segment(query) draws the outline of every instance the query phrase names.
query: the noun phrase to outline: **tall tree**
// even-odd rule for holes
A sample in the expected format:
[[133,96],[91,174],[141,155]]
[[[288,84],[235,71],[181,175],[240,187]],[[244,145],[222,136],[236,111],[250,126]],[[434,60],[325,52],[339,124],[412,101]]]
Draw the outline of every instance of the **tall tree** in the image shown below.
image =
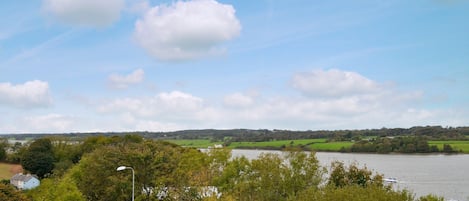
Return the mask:
[[44,178],[46,175],[51,173],[54,167],[54,153],[53,153],[51,140],[47,138],[38,139],[32,143],[30,145],[23,155],[21,159],[21,164],[25,170],[37,175],[40,178]]

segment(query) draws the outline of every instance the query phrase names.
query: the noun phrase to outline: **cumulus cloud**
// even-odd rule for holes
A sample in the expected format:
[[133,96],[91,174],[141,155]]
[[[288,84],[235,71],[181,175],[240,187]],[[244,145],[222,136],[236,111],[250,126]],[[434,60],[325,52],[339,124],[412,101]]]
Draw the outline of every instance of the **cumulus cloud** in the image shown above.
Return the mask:
[[332,69],[327,71],[321,70],[316,70],[309,72],[298,73],[294,75],[291,82],[293,87],[308,96],[321,97],[337,97],[351,95],[371,93],[376,92],[380,88],[379,84],[357,73],[353,72],[343,71],[335,69]]
[[109,83],[112,88],[123,89],[125,89],[129,87],[129,85],[132,85],[140,83],[144,80],[144,72],[142,69],[138,69],[127,75],[123,75],[115,74],[110,75],[108,79]]
[[249,96],[245,95],[241,93],[232,93],[234,94],[230,94],[224,97],[224,104],[231,107],[247,107],[253,104],[254,102],[253,98]]
[[144,120],[142,121],[137,121],[135,125],[136,125],[135,129],[139,131],[174,131],[186,129],[188,128],[185,128],[180,125],[173,123],[164,123],[156,121]]
[[203,99],[189,94],[178,91],[174,91],[169,93],[164,92],[152,97],[126,98],[120,99],[116,99],[99,107],[98,111],[102,113],[113,113],[130,114],[137,117],[144,118],[149,118],[156,117],[167,120],[183,120],[191,119],[196,121],[208,118],[213,114],[211,109],[205,106]]
[[[384,85],[353,72],[331,70],[329,71],[315,71],[308,73],[292,75],[292,82],[297,81],[297,89],[307,95],[286,95],[278,94],[273,96],[247,95],[239,92],[228,94],[221,100],[222,104],[217,104],[215,100],[208,101],[194,95],[177,91],[166,93],[160,93],[152,97],[124,98],[116,99],[100,106],[97,110],[102,113],[108,113],[122,117],[123,125],[141,130],[168,130],[202,128],[270,128],[293,129],[345,129],[378,127],[403,124],[399,119],[408,119],[415,118],[414,122],[427,122],[438,117],[434,112],[421,110],[418,106],[419,101],[423,96],[423,92],[413,91],[399,91],[390,86]],[[320,86],[311,87],[315,83]],[[325,92],[321,90],[332,90]]]
[[239,35],[241,28],[240,22],[235,15],[235,10],[232,5],[222,4],[213,0],[193,0],[191,1],[178,1],[170,5],[163,5],[154,7],[147,11],[143,18],[137,21],[135,25],[135,37],[138,43],[151,55],[161,60],[186,60],[218,54],[224,51],[220,44],[226,41],[230,40]]
[[44,107],[50,105],[52,101],[49,90],[49,86],[47,82],[37,80],[32,81],[28,81],[23,84],[14,85],[10,83],[0,83],[0,105],[11,106],[21,108],[25,108]]
[[56,18],[60,21],[67,24],[74,25],[82,26],[99,27],[107,26],[119,19],[121,10],[125,7],[125,0],[43,0],[43,8],[46,13]]
[[32,132],[30,131],[39,132],[71,132],[71,127],[73,124],[73,118],[58,114],[45,114],[47,115],[34,116],[26,117],[22,119],[22,125],[26,126],[29,130],[25,132]]

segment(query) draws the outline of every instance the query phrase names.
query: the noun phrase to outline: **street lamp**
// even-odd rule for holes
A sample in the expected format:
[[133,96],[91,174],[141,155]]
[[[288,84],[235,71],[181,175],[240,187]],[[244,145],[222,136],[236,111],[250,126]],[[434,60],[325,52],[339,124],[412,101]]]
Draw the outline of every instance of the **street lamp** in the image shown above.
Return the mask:
[[132,171],[132,201],[134,201],[134,186],[135,176],[134,169],[132,167],[120,166],[115,170],[120,171],[127,169],[131,169]]

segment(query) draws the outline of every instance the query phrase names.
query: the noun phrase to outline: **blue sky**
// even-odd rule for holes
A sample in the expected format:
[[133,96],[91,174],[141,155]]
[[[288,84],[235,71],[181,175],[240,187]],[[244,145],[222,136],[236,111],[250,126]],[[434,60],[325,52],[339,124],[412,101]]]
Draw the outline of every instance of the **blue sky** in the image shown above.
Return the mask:
[[210,128],[226,129],[233,128],[310,130],[329,129],[355,129],[436,125],[447,126],[468,126],[469,116],[469,2],[460,0],[415,0],[305,1],[301,0],[285,1],[225,1],[203,0],[182,1],[110,0],[43,0],[31,2],[7,1],[0,3],[0,129],[0,133],[38,133],[112,131],[165,131]]

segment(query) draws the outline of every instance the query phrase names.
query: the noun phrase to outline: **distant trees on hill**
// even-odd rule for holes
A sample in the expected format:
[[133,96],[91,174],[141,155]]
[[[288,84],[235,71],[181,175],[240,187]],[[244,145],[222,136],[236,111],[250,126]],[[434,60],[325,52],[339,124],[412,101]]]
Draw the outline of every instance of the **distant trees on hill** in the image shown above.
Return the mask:
[[469,132],[469,127],[452,127],[430,126],[418,126],[409,128],[389,128],[373,129],[351,130],[319,130],[315,131],[309,130],[303,131],[281,130],[276,129],[272,130],[262,129],[257,130],[247,129],[233,129],[221,130],[213,129],[191,130],[186,130],[171,132],[126,132],[118,133],[114,132],[102,133],[74,133],[52,134],[33,134],[11,135],[3,135],[4,138],[31,139],[54,136],[55,137],[66,137],[70,139],[80,140],[94,136],[111,136],[140,135],[147,139],[208,139],[219,142],[241,142],[245,141],[254,142],[278,140],[315,139],[313,138],[327,138],[333,141],[356,140],[372,136],[375,137],[410,136],[426,136],[428,140],[468,140]]
[[381,137],[375,138],[368,140],[361,140],[355,143],[349,148],[342,148],[341,151],[346,152],[360,152],[383,153],[392,153],[390,152],[399,153],[429,153],[438,152],[453,153],[458,152],[449,145],[445,144],[442,150],[439,150],[437,146],[435,145],[430,146],[428,143],[427,138],[422,136],[414,137],[416,136],[405,136],[403,137]]

